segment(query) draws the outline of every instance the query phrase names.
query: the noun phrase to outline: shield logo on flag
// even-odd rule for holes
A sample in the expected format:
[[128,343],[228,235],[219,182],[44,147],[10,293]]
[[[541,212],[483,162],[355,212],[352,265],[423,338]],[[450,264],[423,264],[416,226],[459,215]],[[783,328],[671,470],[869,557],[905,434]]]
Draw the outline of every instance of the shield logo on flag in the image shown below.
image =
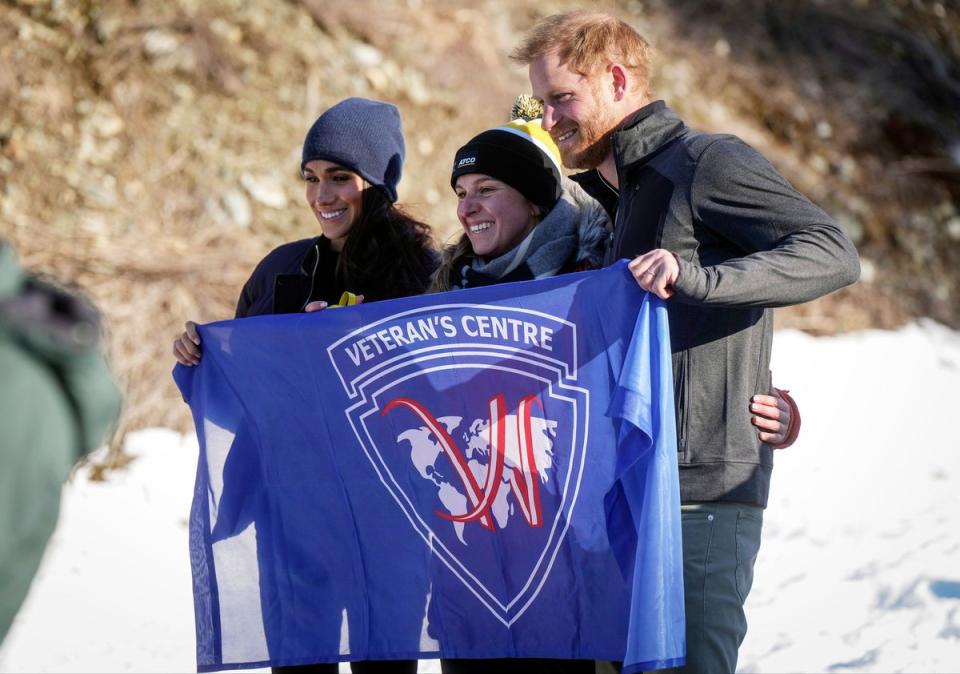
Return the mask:
[[519,308],[486,305],[450,304],[398,313],[357,329],[328,347],[328,354],[353,405],[344,412],[376,475],[431,551],[496,618],[509,627],[536,599],[550,573],[569,527],[585,465],[588,429],[589,392],[577,385],[577,326],[559,317]]

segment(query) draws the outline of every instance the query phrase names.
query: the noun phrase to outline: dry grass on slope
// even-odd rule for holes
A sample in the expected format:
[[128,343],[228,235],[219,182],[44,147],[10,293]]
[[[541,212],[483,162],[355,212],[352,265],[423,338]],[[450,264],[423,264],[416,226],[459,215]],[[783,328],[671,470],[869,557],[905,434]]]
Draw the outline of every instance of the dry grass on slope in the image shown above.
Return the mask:
[[132,3],[120,1],[65,3],[10,0],[0,4],[0,97],[6,103],[0,111],[0,237],[12,242],[23,265],[80,286],[105,312],[109,351],[124,392],[125,406],[115,444],[129,429],[157,425],[188,431],[191,422],[172,381],[172,342],[187,318],[203,322],[231,317],[239,291],[257,261],[277,244],[315,235],[317,226],[304,204],[298,171],[302,136],[319,112],[342,98],[355,95],[388,100],[400,106],[407,139],[407,157],[400,201],[417,216],[435,224],[437,240],[444,241],[453,229],[455,205],[448,187],[450,159],[459,143],[492,123],[504,120],[514,96],[525,88],[525,76],[505,59],[516,34],[498,2],[456,3],[384,3],[367,0],[335,4],[319,2],[206,2]]
[[[541,16],[577,6],[562,0],[519,1],[361,0],[336,4],[319,0],[173,0],[169,2],[0,0],[0,236],[13,242],[24,265],[80,285],[107,315],[108,345],[127,401],[116,442],[130,429],[157,424],[187,431],[190,420],[170,377],[172,341],[188,318],[203,322],[231,317],[240,288],[257,261],[275,245],[315,234],[317,225],[304,205],[297,169],[302,135],[319,112],[344,97],[356,95],[392,101],[401,109],[408,146],[400,202],[433,226],[438,244],[457,231],[448,174],[455,149],[472,135],[504,119],[516,94],[528,90],[525,74],[505,57],[526,28]],[[819,332],[896,324],[917,313],[956,318],[957,244],[949,235],[956,199],[942,181],[900,181],[910,196],[933,195],[934,207],[912,206],[890,191],[882,151],[860,143],[856,107],[831,106],[829,82],[813,68],[794,71],[763,53],[771,23],[760,20],[781,8],[797,13],[803,3],[756,0],[716,0],[708,3],[654,0],[647,2],[605,2],[591,6],[617,8],[659,48],[657,91],[697,127],[741,134],[860,238],[876,280],[780,315],[777,322]],[[903,213],[908,226],[894,229],[876,223],[899,221],[888,213]],[[756,32],[739,32],[734,17]]]

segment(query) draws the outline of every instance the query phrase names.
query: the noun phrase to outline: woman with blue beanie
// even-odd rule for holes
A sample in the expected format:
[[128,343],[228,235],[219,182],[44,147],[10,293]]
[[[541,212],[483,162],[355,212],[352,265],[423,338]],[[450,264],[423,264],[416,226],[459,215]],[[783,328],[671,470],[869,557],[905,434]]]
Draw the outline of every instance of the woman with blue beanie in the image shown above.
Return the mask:
[[304,310],[311,301],[335,305],[345,290],[374,301],[422,293],[436,264],[428,227],[410,217],[395,206],[404,156],[404,142],[398,109],[390,104],[359,98],[349,98],[327,110],[314,122],[304,141],[300,169],[306,184],[306,200],[321,227],[322,236],[281,246],[262,261],[243,290],[237,309],[237,317],[267,313],[289,313]]
[[[243,288],[236,309],[235,318],[316,310],[339,303],[345,291],[369,302],[425,293],[439,260],[431,245],[428,226],[410,217],[395,205],[405,150],[400,117],[395,105],[360,98],[349,98],[328,109],[313,123],[304,140],[300,168],[306,187],[306,201],[320,226],[320,235],[280,246],[263,258]],[[201,361],[201,344],[194,322],[187,322],[186,329],[174,343],[174,355],[182,365],[196,365]],[[395,661],[364,661],[350,663],[354,674],[413,674],[417,668],[416,660]],[[333,674],[339,670],[336,662],[272,668],[274,672]]]
[[[328,109],[316,120],[308,132],[303,145],[300,169],[306,185],[306,201],[322,229],[319,236],[278,246],[260,262],[244,286],[237,305],[235,317],[308,311],[337,304],[345,291],[372,301],[419,294],[426,290],[438,262],[430,241],[430,228],[406,214],[395,205],[405,149],[398,108],[390,104],[361,98],[349,98]],[[188,321],[185,332],[174,342],[174,354],[181,364],[196,365],[202,355],[194,324]]]

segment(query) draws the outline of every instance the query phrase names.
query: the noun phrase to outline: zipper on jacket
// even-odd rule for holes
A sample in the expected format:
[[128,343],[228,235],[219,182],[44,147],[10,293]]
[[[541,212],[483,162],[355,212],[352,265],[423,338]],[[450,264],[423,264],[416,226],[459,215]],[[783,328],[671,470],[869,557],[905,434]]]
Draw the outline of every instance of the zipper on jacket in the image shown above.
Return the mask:
[[688,434],[687,424],[689,417],[689,413],[688,409],[690,404],[689,388],[690,388],[688,374],[691,370],[689,361],[691,357],[690,351],[686,349],[678,363],[679,369],[678,375],[679,385],[679,394],[677,397],[677,414],[678,452],[684,460],[686,457],[686,442]]
[[602,174],[598,169],[596,172],[598,177],[603,185],[615,196],[619,199],[620,191],[612,185]]
[[319,244],[314,244],[314,249],[315,257],[310,276],[310,286],[309,291],[304,301],[301,306],[299,311],[303,312],[307,304],[309,303],[314,291],[316,274],[319,265],[320,255]]
[[612,262],[605,259],[609,256],[605,253],[613,248],[615,240],[615,234],[617,230],[617,222],[619,218],[620,210],[620,192],[601,174],[599,170],[595,170],[600,182],[616,199],[617,207],[611,220],[609,220],[609,225],[605,245],[604,261],[606,266]]
[[[769,368],[770,359],[772,348],[773,324],[772,311],[765,311],[761,320],[761,341],[756,369],[756,374],[754,384],[754,394],[758,394],[769,395],[772,384],[772,372]],[[762,366],[765,362],[769,365],[766,367]]]

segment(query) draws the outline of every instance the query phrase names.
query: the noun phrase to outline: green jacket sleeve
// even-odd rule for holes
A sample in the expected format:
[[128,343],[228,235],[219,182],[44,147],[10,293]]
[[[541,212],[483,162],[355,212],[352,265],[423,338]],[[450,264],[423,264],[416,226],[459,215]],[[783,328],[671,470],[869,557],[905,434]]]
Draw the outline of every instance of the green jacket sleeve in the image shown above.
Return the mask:
[[91,306],[70,293],[21,273],[14,260],[12,251],[0,242],[0,429],[0,615],[0,641],[4,637],[27,592],[59,516],[61,485],[80,456],[101,445],[117,419],[120,401],[118,390],[100,347],[96,313]]

